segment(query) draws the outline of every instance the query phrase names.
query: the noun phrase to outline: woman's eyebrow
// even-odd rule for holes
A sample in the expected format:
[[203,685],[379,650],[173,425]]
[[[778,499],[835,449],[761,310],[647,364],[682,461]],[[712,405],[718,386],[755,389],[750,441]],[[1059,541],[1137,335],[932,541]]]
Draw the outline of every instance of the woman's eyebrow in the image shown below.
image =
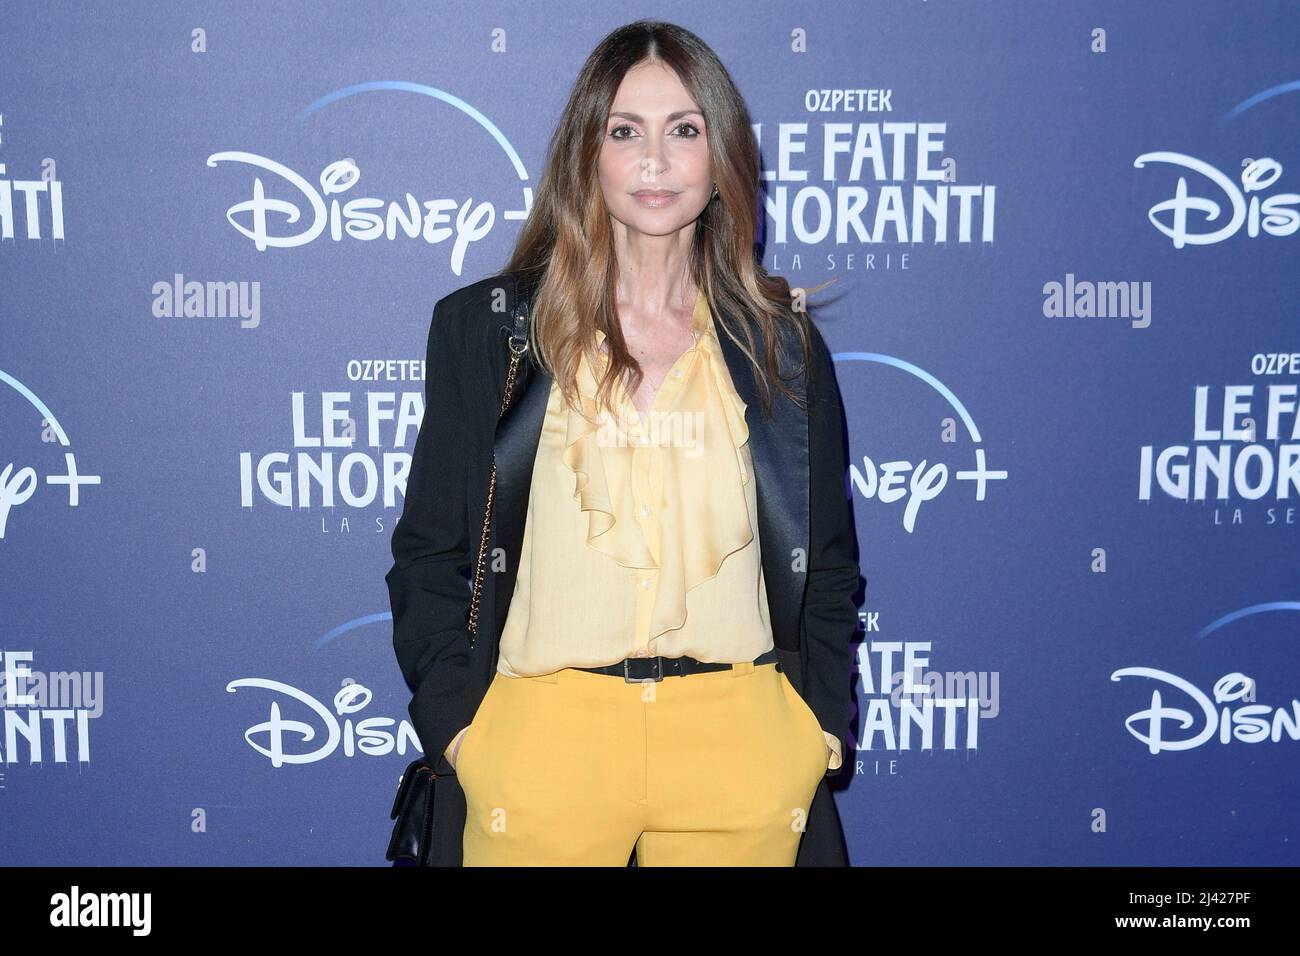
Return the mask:
[[[695,115],[703,119],[703,114],[696,110],[683,110],[672,113],[667,116],[665,121],[672,121],[688,115]],[[619,117],[641,123],[645,122],[644,118],[637,114],[626,112],[619,111],[610,113],[610,117]]]

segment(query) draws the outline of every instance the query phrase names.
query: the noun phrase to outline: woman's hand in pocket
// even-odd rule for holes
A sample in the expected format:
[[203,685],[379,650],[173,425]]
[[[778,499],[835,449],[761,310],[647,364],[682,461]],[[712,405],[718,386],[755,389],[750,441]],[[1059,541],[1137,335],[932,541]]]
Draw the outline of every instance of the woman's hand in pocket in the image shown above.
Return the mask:
[[460,730],[444,752],[444,755],[452,766],[454,771],[456,768],[456,762],[460,748],[469,729],[469,725]]

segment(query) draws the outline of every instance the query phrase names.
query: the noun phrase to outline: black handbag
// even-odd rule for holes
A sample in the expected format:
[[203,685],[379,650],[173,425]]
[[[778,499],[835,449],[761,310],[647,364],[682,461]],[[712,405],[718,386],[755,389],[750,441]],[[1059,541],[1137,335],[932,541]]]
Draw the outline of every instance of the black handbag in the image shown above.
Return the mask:
[[[426,754],[410,763],[402,775],[390,815],[395,822],[385,857],[388,861],[409,860],[420,866],[430,866],[433,847],[434,804],[439,776]],[[528,324],[532,286],[515,276],[514,328],[506,342],[511,355],[500,410],[501,415],[510,406],[518,367],[521,359],[528,349]],[[487,501],[467,623],[471,649],[477,636],[477,621],[496,482],[496,467],[493,461],[490,473]]]
[[396,820],[386,853],[386,860],[408,859],[420,866],[431,866],[433,809],[438,774],[422,756],[409,764],[402,776],[390,816]]

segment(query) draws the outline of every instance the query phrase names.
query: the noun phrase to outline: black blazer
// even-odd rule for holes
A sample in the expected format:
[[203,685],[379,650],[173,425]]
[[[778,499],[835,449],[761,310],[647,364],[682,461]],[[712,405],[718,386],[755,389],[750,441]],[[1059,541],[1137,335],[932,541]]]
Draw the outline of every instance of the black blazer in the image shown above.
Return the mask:
[[[512,405],[498,421],[509,356],[506,340],[513,328],[511,315],[522,274],[502,273],[456,290],[436,302],[427,341],[426,406],[408,474],[404,510],[392,534],[393,566],[386,576],[394,624],[393,645],[402,673],[415,692],[408,711],[426,754],[439,774],[435,804],[435,863],[460,866],[466,801],[443,751],[460,728],[470,724],[496,670],[498,643],[515,585],[535,455],[552,380],[526,353],[518,368]],[[812,369],[792,385],[811,400],[806,412],[778,393],[772,420],[764,420],[752,366],[727,334],[718,332],[735,389],[748,406],[746,415],[757,493],[761,555],[776,650],[783,670],[826,730],[841,740],[846,768],[854,762],[846,737],[850,720],[852,641],[857,627],[858,547],[846,485],[846,446],[842,405],[829,350],[814,326]],[[822,778],[810,809],[796,865],[848,865],[842,830],[827,779]],[[471,647],[467,627],[472,567],[477,557],[493,456],[497,465],[494,510],[475,641]]]

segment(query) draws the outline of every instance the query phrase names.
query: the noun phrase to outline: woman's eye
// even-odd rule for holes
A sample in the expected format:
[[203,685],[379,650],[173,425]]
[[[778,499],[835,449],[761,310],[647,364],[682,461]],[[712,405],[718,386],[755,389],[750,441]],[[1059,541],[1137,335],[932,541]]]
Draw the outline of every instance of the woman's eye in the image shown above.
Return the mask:
[[[673,132],[680,135],[684,138],[697,138],[700,134],[700,130],[695,124],[685,120],[673,128]],[[636,129],[627,124],[621,124],[610,130],[609,136],[614,139],[626,139],[633,138],[636,134]],[[686,134],[682,134],[681,130],[686,130]],[[629,135],[621,135],[624,131]]]

